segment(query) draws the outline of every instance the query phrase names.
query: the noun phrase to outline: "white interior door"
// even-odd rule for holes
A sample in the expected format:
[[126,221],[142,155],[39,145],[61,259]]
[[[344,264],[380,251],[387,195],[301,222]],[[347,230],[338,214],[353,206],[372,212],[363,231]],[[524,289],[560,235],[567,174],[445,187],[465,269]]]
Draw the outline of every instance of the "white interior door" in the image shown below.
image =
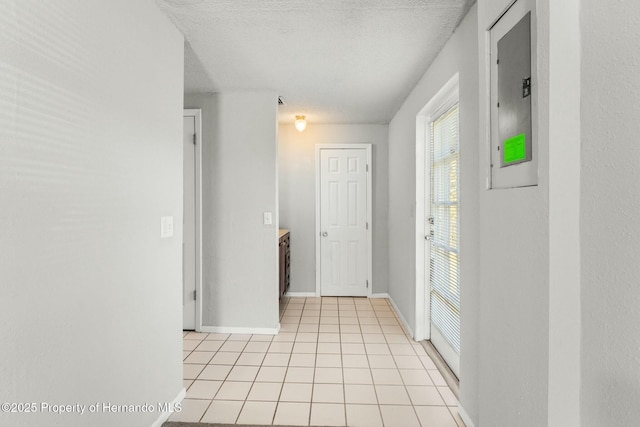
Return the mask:
[[194,330],[196,322],[196,209],[196,173],[195,116],[186,116],[182,119],[184,124],[183,135],[183,249],[183,330]]
[[430,317],[430,336],[433,344],[455,374],[459,376],[460,340],[460,292],[459,269],[459,142],[458,105],[456,104],[429,122],[429,152],[428,159],[429,180],[427,184],[426,225],[427,234],[425,251],[427,271],[425,275]]
[[320,149],[320,208],[320,236],[320,293],[324,296],[368,296],[368,259],[369,255],[368,240],[368,198],[367,179],[368,169],[367,162],[368,156],[366,147],[349,149]]

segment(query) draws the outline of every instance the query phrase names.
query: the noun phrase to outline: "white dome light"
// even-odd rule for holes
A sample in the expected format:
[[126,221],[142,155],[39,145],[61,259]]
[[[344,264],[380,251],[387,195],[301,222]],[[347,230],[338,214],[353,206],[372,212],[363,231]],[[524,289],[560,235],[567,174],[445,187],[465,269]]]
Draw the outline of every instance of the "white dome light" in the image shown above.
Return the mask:
[[304,115],[295,115],[296,118],[294,123],[297,130],[300,132],[304,131],[306,129],[307,123]]

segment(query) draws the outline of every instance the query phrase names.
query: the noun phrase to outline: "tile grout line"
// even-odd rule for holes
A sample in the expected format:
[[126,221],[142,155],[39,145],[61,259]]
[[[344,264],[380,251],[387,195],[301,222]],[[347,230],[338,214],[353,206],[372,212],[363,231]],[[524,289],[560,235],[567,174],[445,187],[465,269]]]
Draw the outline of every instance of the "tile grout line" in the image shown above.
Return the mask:
[[[213,401],[220,391],[224,385],[227,379],[235,366],[235,362],[225,376],[225,377],[221,382],[220,386],[216,392],[213,396],[209,405],[207,409],[200,418],[199,422],[202,422],[202,418],[204,418],[208,409],[213,403]],[[225,343],[229,341],[231,334],[228,334],[226,338],[218,349],[214,355],[210,360],[210,363],[216,355],[220,352]],[[236,417],[236,422],[244,405],[244,403],[241,407],[240,411]],[[202,370],[201,372],[198,377],[202,374]],[[238,360],[239,358],[241,356],[238,356]]]
[[[298,326],[297,326],[291,351],[287,359],[287,363],[285,367],[285,373],[283,378],[281,387],[277,402],[276,401],[276,406],[272,420],[272,425],[275,424],[275,420],[278,410],[280,406],[282,394],[286,382],[286,377],[288,373],[293,353],[293,348],[295,345],[295,341],[297,337],[297,334],[299,330],[301,319],[304,312],[304,307],[306,304],[306,297],[305,299],[305,303],[302,304],[303,308],[298,321]],[[286,309],[289,305],[289,300],[283,312],[283,316],[286,311]]]
[[[369,365],[370,375],[371,375],[374,392],[376,396],[376,400],[378,405],[378,411],[380,415],[380,419],[384,427],[385,422],[382,412],[382,405],[378,396],[378,392],[376,387],[376,383],[373,374],[372,370],[371,365],[368,358],[368,352],[365,344],[365,353],[367,354],[367,358]],[[381,330],[382,331],[381,325],[379,319],[378,314],[372,304],[374,311],[375,318]],[[387,340],[385,334],[381,332],[386,344]]]
[[[401,374],[400,376],[403,386],[411,404],[413,411],[419,424],[424,427],[422,422],[417,412],[416,407],[412,399],[407,387],[408,387],[404,379]],[[400,325],[400,319],[395,311],[392,306],[391,309],[394,313],[394,317]],[[425,371],[426,371],[428,376],[431,377],[428,373],[428,369],[424,365],[420,359],[420,363]],[[394,356],[393,358],[394,362],[396,365],[398,372],[400,373],[400,369],[397,364]],[[408,337],[407,332],[403,329],[405,337]],[[412,348],[416,356],[418,356],[414,349]],[[386,340],[386,334],[385,337]],[[437,391],[437,386],[436,389]]]
[[[312,380],[311,385],[311,390],[310,399],[309,410],[308,421],[307,425],[311,426],[311,420],[313,408],[313,402],[314,388],[315,382],[314,384],[315,376],[315,363],[317,360],[314,363],[314,368]],[[321,309],[320,310],[322,313],[322,308],[323,302],[321,298],[320,305]],[[316,349],[316,358],[314,359],[317,359],[317,346]],[[306,306],[306,297],[305,299],[305,308]],[[304,314],[304,309],[303,312]]]
[[[385,304],[379,304],[373,305],[370,300],[367,300],[366,309],[361,309],[366,305],[362,304],[355,304],[356,300],[352,298],[348,298],[349,304],[340,304],[341,299],[336,299],[337,315],[337,328],[339,340],[340,358],[342,379],[343,397],[343,405],[345,425],[348,425],[347,416],[347,405],[345,371],[344,359],[345,353],[343,338],[343,333],[351,333],[351,330],[356,328],[349,327],[349,332],[343,332],[343,321],[351,317],[351,312],[353,311],[357,320],[358,329],[368,366],[368,371],[373,380],[372,368],[370,361],[370,356],[374,356],[367,349],[367,344],[364,339],[363,325],[360,320],[370,317],[364,315],[364,312],[371,308],[375,317],[376,326],[380,328],[381,334],[394,366],[401,378],[401,383],[409,399],[410,404],[417,419],[419,424],[423,424],[417,414],[416,407],[408,391],[408,384],[401,374],[396,356],[404,356],[403,351],[398,349],[398,354],[394,354],[391,344],[398,345],[403,345],[407,343],[403,342],[389,342],[389,334],[396,335],[397,333],[393,328],[400,324],[397,313],[385,298]],[[311,330],[315,329],[316,333],[315,342],[315,349],[313,373],[313,379],[311,383],[311,401],[309,402],[310,408],[308,420],[311,425],[311,409],[313,405],[313,396],[316,380],[320,341],[320,328],[323,316],[323,308],[329,308],[329,304],[322,300],[317,304],[309,304],[306,297],[300,314],[296,321],[293,342],[286,365],[285,374],[278,396],[271,421],[273,424],[280,404],[286,378],[293,355],[293,351],[303,324],[303,319],[305,310],[312,310],[320,308],[320,311],[317,322],[307,324],[316,326],[313,328],[304,328]],[[435,384],[427,366],[425,366],[424,361],[416,351],[416,348],[409,342],[413,351],[408,355],[417,357],[420,362],[420,370],[426,372],[428,377],[435,388],[453,422],[457,425],[456,417],[451,408],[447,403],[444,398],[442,390]],[[257,376],[265,365],[265,361],[270,349],[274,342],[275,336],[270,339],[265,352],[258,366],[258,372],[251,383],[250,389],[247,395],[242,402],[242,405],[236,419],[237,422],[248,401],[248,396],[256,383]],[[217,364],[211,362],[218,354],[227,352],[221,350],[224,345],[229,342],[237,342],[241,340],[231,340],[233,334],[227,334],[227,337],[222,342],[218,350],[214,351],[212,356],[204,366],[203,370],[198,373],[188,388],[192,386],[195,381],[209,381],[200,378],[206,366],[214,366]],[[251,334],[247,341],[242,340],[244,343],[240,352],[225,377],[221,382],[220,389],[228,381],[231,373],[236,367],[245,365],[239,365],[239,362],[243,355],[251,353],[246,351],[248,345],[256,334]],[[211,408],[214,399],[220,392],[219,388],[210,400],[202,415],[199,422],[201,422],[205,415]],[[371,382],[373,386],[378,408],[378,412],[383,422],[380,400],[377,393],[375,380]],[[211,334],[207,334],[202,338],[197,340],[198,344],[194,348],[188,352],[187,357],[193,353],[198,351],[197,349]],[[284,306],[282,318],[286,313],[286,309],[291,308],[288,300]],[[390,324],[388,320],[384,320],[384,326],[381,319],[387,319],[391,317],[395,320],[396,325]],[[406,331],[402,327],[402,334],[406,340],[411,340]],[[183,341],[187,339],[188,332],[183,335]],[[387,332],[384,328],[386,325],[391,331]],[[393,316],[388,316],[387,310],[391,312]],[[371,325],[370,320],[364,325]],[[440,405],[425,405],[430,406],[440,407]],[[348,324],[351,325],[354,320],[350,320]],[[381,310],[375,310],[379,307],[384,308]],[[183,360],[183,365],[185,363],[186,356]],[[362,311],[363,316],[360,315]]]
[[[274,411],[271,424],[274,425],[276,416],[278,412],[278,409],[280,405],[280,400],[284,387],[286,377],[286,373],[287,373],[290,360],[290,356],[287,362],[287,367],[285,371],[285,375],[282,381],[282,383]],[[280,322],[289,304],[289,300],[288,299],[283,308],[282,313],[280,317]],[[261,365],[260,368],[261,370],[268,353],[268,349],[272,346],[270,344]],[[273,338],[271,342],[273,344]]]
[[342,375],[343,403],[344,421],[344,425],[347,426],[348,424],[347,418],[346,401],[346,388],[344,382],[344,370],[343,363],[342,330],[341,313],[339,300],[337,304],[338,306],[338,323],[339,327],[340,347],[340,359],[342,367],[341,371]]
[[[251,339],[251,336],[243,347],[238,356],[229,370],[225,377],[222,381],[220,387],[216,392],[212,398],[209,407],[213,404],[213,401],[220,392],[220,391],[229,378],[230,374],[237,365],[237,363]],[[209,362],[211,362],[215,356],[219,353],[227,353],[220,349],[228,342],[236,342],[236,340],[231,340],[232,334],[230,333],[216,352]],[[249,393],[253,386],[253,382],[252,385],[244,400],[239,412],[234,422],[237,422],[246,402]],[[199,422],[200,422],[206,413],[206,410]],[[243,364],[238,366],[244,366]],[[221,365],[224,366],[229,366],[227,365]],[[215,366],[215,364],[212,365]]]
[[[401,374],[396,359],[392,356],[393,361],[400,376],[401,381],[406,394],[409,399],[410,404],[417,421],[419,425],[425,427],[420,419],[416,409],[412,398],[411,397],[404,379]],[[401,325],[405,337],[409,337],[406,332],[400,323],[398,316],[393,307],[389,304],[390,309],[394,315],[396,322]],[[422,361],[420,361],[421,364],[426,371],[426,367],[422,363]],[[387,340],[386,335],[385,336],[385,340]],[[416,351],[412,349],[415,352]]]

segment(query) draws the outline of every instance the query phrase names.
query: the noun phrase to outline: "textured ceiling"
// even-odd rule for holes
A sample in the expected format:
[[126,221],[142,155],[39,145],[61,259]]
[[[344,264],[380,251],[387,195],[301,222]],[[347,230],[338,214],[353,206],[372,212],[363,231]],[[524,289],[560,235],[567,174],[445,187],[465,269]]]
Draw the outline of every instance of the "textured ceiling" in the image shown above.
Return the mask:
[[160,7],[183,32],[187,41],[185,52],[185,92],[218,92],[228,90],[276,90],[284,99],[286,105],[279,107],[280,121],[293,120],[294,114],[305,114],[309,123],[388,123],[403,101],[449,38],[475,0],[156,0]]

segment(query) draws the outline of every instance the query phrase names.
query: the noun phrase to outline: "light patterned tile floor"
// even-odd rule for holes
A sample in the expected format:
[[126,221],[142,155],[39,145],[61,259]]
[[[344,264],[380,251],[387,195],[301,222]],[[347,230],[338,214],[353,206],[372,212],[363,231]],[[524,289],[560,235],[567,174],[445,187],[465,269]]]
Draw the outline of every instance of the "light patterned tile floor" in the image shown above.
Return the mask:
[[276,336],[184,332],[184,384],[187,391],[182,412],[173,414],[169,421],[213,423],[284,425],[390,427],[464,427],[457,411],[457,401],[421,345],[406,335],[394,310],[387,299],[346,298],[323,297],[319,298],[286,298],[281,307],[281,332]]

